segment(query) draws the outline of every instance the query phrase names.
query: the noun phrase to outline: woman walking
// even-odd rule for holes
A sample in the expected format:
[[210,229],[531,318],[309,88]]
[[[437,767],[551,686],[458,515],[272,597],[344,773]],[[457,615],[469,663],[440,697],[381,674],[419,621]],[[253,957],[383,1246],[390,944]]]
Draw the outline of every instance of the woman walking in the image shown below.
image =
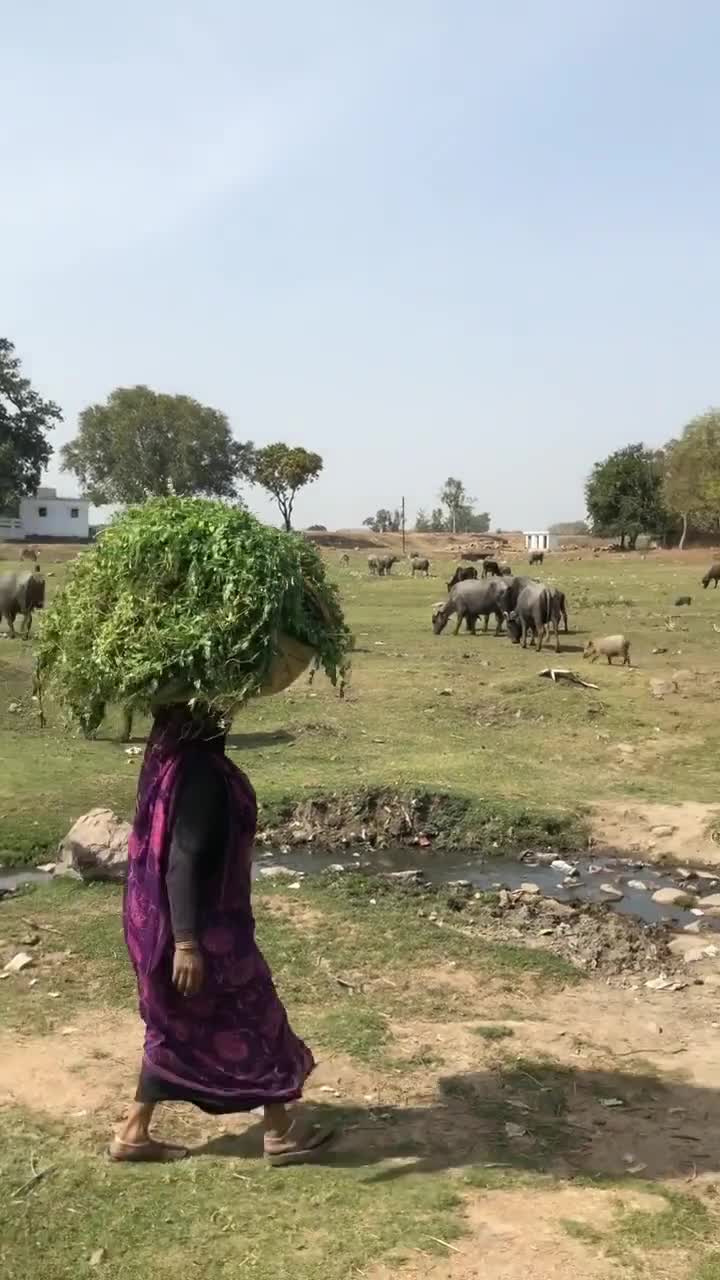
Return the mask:
[[251,857],[256,825],[256,798],[247,777],[225,756],[224,728],[211,712],[178,705],[156,712],[140,778],[136,815],[129,847],[129,870],[124,909],[125,940],[137,976],[140,1012],[146,1028],[144,1053],[135,1100],[109,1147],[110,1158],[120,1162],[177,1160],[189,1154],[187,1149],[152,1139],[149,1128],[158,1102],[191,1102],[207,1113],[222,1114],[265,1108],[264,1157],[274,1166],[306,1161],[332,1134],[289,1113],[286,1106],[301,1097],[303,1086],[315,1064],[311,1053],[290,1027],[266,963],[255,942],[251,897]]

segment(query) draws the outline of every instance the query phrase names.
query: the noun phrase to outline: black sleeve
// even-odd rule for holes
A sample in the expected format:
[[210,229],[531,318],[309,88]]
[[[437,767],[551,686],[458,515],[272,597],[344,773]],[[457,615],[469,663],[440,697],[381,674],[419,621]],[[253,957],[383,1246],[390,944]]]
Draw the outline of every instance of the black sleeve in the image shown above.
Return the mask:
[[176,805],[168,861],[166,880],[173,934],[176,942],[191,940],[196,936],[202,887],[223,852],[217,847],[218,821],[224,813],[227,802],[225,784],[221,775],[212,765],[201,759],[190,761],[180,784]]

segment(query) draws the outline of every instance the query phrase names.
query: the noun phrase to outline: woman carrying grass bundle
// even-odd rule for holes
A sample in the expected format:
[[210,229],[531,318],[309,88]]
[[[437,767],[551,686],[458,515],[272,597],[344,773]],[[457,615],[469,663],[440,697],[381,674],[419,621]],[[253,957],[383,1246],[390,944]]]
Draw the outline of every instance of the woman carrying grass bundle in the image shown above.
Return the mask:
[[146,1029],[144,1056],[135,1100],[109,1148],[111,1159],[122,1162],[176,1160],[188,1150],[152,1139],[149,1128],[157,1103],[184,1100],[214,1115],[265,1108],[265,1158],[277,1165],[307,1160],[331,1134],[288,1112],[314,1066],[312,1053],[292,1031],[255,937],[251,900],[251,856],[256,823],[256,798],[247,777],[225,756],[225,731],[233,712],[249,695],[283,689],[314,656],[334,681],[344,670],[350,639],[333,588],[326,582],[320,557],[301,540],[263,527],[245,512],[198,500],[172,499],[151,502],[120,517],[93,551],[79,560],[65,590],[48,613],[39,655],[39,671],[86,729],[96,727],[107,702],[152,709],[153,724],[139,781],[137,809],[130,844],[124,922],[127,946],[137,976],[140,1010]]

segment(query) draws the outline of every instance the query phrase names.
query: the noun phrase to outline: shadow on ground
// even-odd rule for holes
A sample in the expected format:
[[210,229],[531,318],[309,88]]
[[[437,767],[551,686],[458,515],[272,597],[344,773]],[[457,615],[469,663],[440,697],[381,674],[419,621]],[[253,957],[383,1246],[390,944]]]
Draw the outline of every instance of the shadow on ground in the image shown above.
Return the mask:
[[[411,1173],[435,1173],[450,1169],[503,1169],[519,1172],[602,1178],[693,1179],[699,1174],[720,1173],[720,1092],[686,1083],[660,1081],[657,1076],[596,1070],[582,1071],[522,1060],[495,1073],[479,1072],[440,1078],[437,1096],[425,1106],[313,1107],[318,1119],[337,1127],[338,1141],[318,1153],[313,1162],[338,1167],[386,1166],[374,1176],[385,1182]],[[260,1125],[240,1135],[225,1134],[196,1150],[196,1155],[233,1158],[257,1156],[263,1139]]]

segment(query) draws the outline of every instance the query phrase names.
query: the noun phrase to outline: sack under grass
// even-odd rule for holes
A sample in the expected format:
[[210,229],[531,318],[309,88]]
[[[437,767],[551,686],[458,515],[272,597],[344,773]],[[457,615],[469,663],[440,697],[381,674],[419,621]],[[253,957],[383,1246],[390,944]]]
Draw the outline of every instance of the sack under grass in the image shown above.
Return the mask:
[[143,712],[163,703],[196,700],[210,704],[225,717],[249,697],[281,688],[312,659],[335,684],[344,681],[351,642],[335,586],[328,581],[319,552],[302,537],[266,527],[247,511],[200,498],[165,498],[132,507],[113,521],[93,548],[73,562],[65,585],[43,618],[37,664],[40,686],[48,688],[86,732],[94,732],[110,702]]

